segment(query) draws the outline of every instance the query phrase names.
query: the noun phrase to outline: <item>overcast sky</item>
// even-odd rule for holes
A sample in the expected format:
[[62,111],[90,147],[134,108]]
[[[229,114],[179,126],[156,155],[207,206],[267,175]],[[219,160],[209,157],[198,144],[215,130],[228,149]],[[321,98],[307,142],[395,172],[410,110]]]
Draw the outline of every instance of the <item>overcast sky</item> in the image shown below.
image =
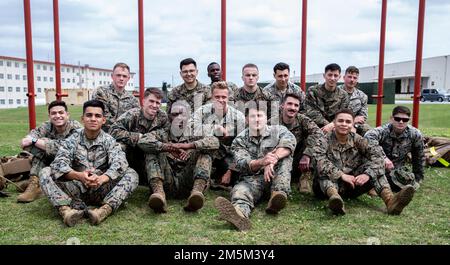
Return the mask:
[[[210,83],[206,73],[207,64],[212,61],[220,62],[220,0],[148,0],[144,2],[145,44],[145,84],[159,87],[164,80],[175,85],[180,84],[179,61],[190,56],[197,61],[199,69],[199,80],[204,83]],[[241,67],[248,62],[257,64],[260,69],[260,81],[272,80],[273,65],[282,61],[291,65],[291,74],[300,75],[301,0],[227,0],[227,79],[241,86]],[[61,63],[88,65],[110,69],[117,61],[127,62],[133,72],[139,73],[137,0],[59,0],[60,21]],[[307,74],[320,73],[326,64],[336,62],[344,68],[350,65],[367,66],[378,64],[381,6],[381,0],[309,0],[308,8]],[[415,59],[419,0],[388,0],[388,8],[385,63]],[[426,8],[423,57],[430,57],[450,54],[450,0],[428,0]],[[0,55],[25,58],[23,0],[1,0],[0,5]],[[31,0],[34,60],[54,60],[52,0]]]

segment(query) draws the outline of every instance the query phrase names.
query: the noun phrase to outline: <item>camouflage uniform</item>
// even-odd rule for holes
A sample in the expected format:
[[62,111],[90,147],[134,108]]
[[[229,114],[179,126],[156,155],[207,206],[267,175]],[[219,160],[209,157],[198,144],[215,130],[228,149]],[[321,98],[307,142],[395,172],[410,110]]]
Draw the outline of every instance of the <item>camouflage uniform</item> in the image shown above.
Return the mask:
[[[69,206],[75,209],[86,209],[87,204],[109,204],[115,211],[127,197],[128,198],[138,185],[138,175],[133,169],[129,168],[125,155],[118,144],[113,137],[102,131],[93,141],[86,138],[84,130],[80,129],[63,143],[54,160],[49,167],[44,168],[40,174],[40,184],[43,191],[46,194],[53,206]],[[85,187],[83,183],[77,180],[68,180],[62,177],[73,170],[81,172],[89,169],[94,169],[94,173],[98,175],[106,174],[110,179],[110,181],[95,189]]]
[[197,86],[190,90],[187,88],[185,83],[173,88],[168,94],[167,113],[170,113],[172,104],[177,101],[185,100],[191,107],[190,112],[191,115],[195,111],[194,107],[198,108],[206,103],[210,100],[211,96],[210,88],[207,86],[197,81]]
[[32,165],[30,171],[30,176],[39,176],[39,172],[45,167],[50,165],[54,158],[56,154],[60,148],[63,141],[74,133],[78,129],[83,127],[78,121],[74,120],[68,120],[64,132],[60,134],[56,130],[56,129],[50,121],[45,122],[40,126],[30,131],[29,136],[38,139],[42,139],[46,140],[46,147],[45,151],[34,146],[29,146],[24,149],[28,151],[33,154]]
[[345,85],[341,85],[337,87],[348,93],[350,104],[349,102],[349,107],[353,112],[355,116],[360,116],[364,117],[365,123],[363,124],[355,124],[356,130],[357,128],[357,133],[362,136],[369,130],[371,129],[369,125],[366,122],[367,122],[368,114],[368,98],[366,94],[357,88],[355,87],[352,93],[350,93],[346,90],[345,89]]
[[[213,102],[201,107],[195,112],[191,121],[190,120],[191,125],[194,129],[194,136],[214,136],[218,138],[220,143],[220,147],[218,151],[213,153],[213,157],[215,161],[216,169],[216,176],[222,175],[229,169],[234,170],[232,155],[230,149],[232,142],[239,133],[245,129],[245,118],[244,114],[228,104],[227,111],[224,117],[218,117],[214,112]],[[216,135],[213,129],[215,124],[227,129],[228,136]]]
[[97,99],[104,103],[105,107],[104,115],[106,118],[106,122],[102,129],[106,132],[108,132],[110,127],[122,114],[131,109],[140,107],[138,99],[129,92],[125,90],[121,93],[117,92],[112,84],[106,87],[100,87],[95,90],[92,96],[92,99]]
[[[238,89],[237,85],[232,82],[226,81],[228,88],[228,93],[229,97],[228,100],[230,101],[234,101],[234,95]],[[207,84],[208,91],[211,91],[212,85],[213,84],[209,84],[208,86]],[[211,96],[207,97],[210,98],[211,98]]]
[[[176,198],[184,198],[188,196],[193,186],[194,180],[198,178],[208,181],[211,174],[212,158],[209,152],[219,149],[219,142],[217,138],[212,136],[206,137],[193,137],[189,127],[187,127],[184,131],[177,133],[172,129],[165,132],[158,130],[147,134],[139,140],[138,147],[146,152],[145,159],[146,172],[153,178],[159,178],[163,180],[165,192],[170,196]],[[163,153],[163,143],[193,143],[195,146],[195,150],[189,150],[190,154],[189,158],[185,161],[178,159],[169,153]]]
[[[396,135],[391,124],[384,124],[386,125],[372,129],[366,133],[365,137],[376,144],[381,146],[385,157],[389,158],[394,165],[395,169],[387,174],[387,177],[391,185],[393,191],[397,191],[407,185],[413,185],[416,190],[419,186],[419,182],[423,180],[424,176],[424,165],[425,161],[424,150],[424,142],[421,132],[409,124],[401,135]],[[412,174],[405,166],[408,153],[411,153],[412,161]]]
[[255,92],[254,93],[250,93],[246,91],[244,87],[242,87],[236,90],[233,97],[235,102],[241,102],[245,104],[246,102],[251,101],[256,101],[267,100],[265,96],[264,95],[262,88],[258,86]]
[[[374,187],[376,191],[379,195],[384,187],[389,187],[389,183],[384,175],[384,167],[383,158],[379,147],[361,136],[351,132],[348,136],[347,144],[340,144],[337,139],[334,130],[325,135],[326,143],[325,147],[327,159],[320,159],[316,161],[316,165],[317,171],[314,176],[313,189],[314,193],[319,197],[324,197],[327,193],[328,188],[332,187],[336,188],[339,193],[342,197],[354,198],[368,191]],[[362,174],[367,174],[370,178],[368,182],[362,186],[357,186],[353,189],[340,179],[343,174],[349,174],[355,176]]]
[[[238,135],[233,142],[231,149],[233,153],[236,166],[240,174],[240,182],[233,187],[231,194],[231,202],[242,210],[243,214],[248,218],[256,203],[261,200],[263,194],[272,191],[282,191],[289,195],[290,191],[290,186],[292,162],[292,157],[296,144],[295,136],[283,126],[273,125],[275,126],[267,126],[266,131],[259,137],[250,136],[249,128],[245,130]],[[287,148],[291,151],[290,155],[280,160],[274,167],[274,177],[270,183],[264,182],[264,170],[262,169],[257,172],[252,172],[249,165],[252,160],[260,159],[276,148]]]
[[282,101],[286,94],[291,93],[297,94],[300,98],[300,107],[299,111],[300,113],[304,113],[306,112],[305,105],[305,93],[302,91],[300,87],[293,83],[289,82],[287,87],[285,91],[281,92],[277,87],[275,82],[272,83],[263,88],[263,92],[265,96],[265,98],[269,101],[277,101],[280,107]]
[[311,86],[307,91],[306,99],[305,103],[306,107],[306,115],[310,118],[321,128],[326,125],[333,121],[336,112],[341,109],[349,107],[349,100],[348,95],[343,89],[337,88],[331,92],[326,89],[324,84],[320,85]]
[[295,136],[297,144],[293,155],[292,176],[296,178],[300,177],[301,173],[298,168],[300,160],[303,155],[308,155],[311,159],[316,159],[316,156],[323,153],[322,148],[324,145],[324,141],[325,141],[323,132],[320,129],[311,119],[306,116],[302,114],[298,113],[293,123],[291,124],[287,124],[282,121],[282,116],[280,113],[280,120],[276,119],[276,117],[272,117],[270,124],[275,125],[279,124],[284,126]]
[[170,127],[170,122],[166,113],[162,111],[158,111],[154,119],[150,120],[145,117],[143,111],[139,108],[135,108],[126,112],[118,118],[118,120],[110,127],[110,134],[121,144],[122,148],[126,153],[127,159],[131,167],[137,171],[140,177],[140,184],[145,185],[148,179],[152,177],[145,169],[145,155],[143,151],[138,148],[137,144],[144,134],[154,131],[166,132]]

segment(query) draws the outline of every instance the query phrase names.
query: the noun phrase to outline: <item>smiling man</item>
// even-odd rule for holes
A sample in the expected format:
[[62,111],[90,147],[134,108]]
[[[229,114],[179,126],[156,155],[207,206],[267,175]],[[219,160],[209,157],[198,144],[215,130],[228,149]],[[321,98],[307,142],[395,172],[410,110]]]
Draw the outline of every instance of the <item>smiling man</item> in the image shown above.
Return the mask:
[[[425,161],[424,150],[424,143],[422,135],[420,131],[408,124],[410,120],[411,111],[406,106],[398,106],[393,109],[391,118],[389,123],[383,126],[372,129],[365,134],[365,138],[369,139],[382,147],[384,155],[384,164],[388,180],[391,186],[392,190],[397,191],[408,186],[413,186],[417,191],[420,182],[424,179],[424,165]],[[408,153],[411,153],[412,173],[405,165]]]
[[[211,80],[211,84],[207,86],[210,88],[214,82],[225,81],[223,80],[222,79],[222,73],[220,65],[216,62],[211,62],[207,67],[207,73]],[[228,100],[230,101],[234,101],[234,94],[238,89],[237,85],[232,82],[227,81],[228,88],[229,92],[229,96]]]
[[412,198],[415,190],[410,186],[404,188],[398,193],[394,195],[384,174],[385,173],[382,153],[378,145],[368,140],[353,132],[354,118],[353,112],[349,109],[343,109],[336,112],[334,123],[334,130],[330,132],[326,135],[326,143],[325,147],[327,159],[318,160],[316,164],[317,171],[314,179],[313,188],[315,196],[329,198],[329,207],[333,213],[338,215],[346,213],[342,197],[347,198],[355,198],[365,193],[374,188],[377,193],[383,200],[387,208],[387,214],[398,215],[408,205]]
[[42,168],[50,165],[61,145],[62,141],[74,133],[78,129],[82,127],[78,121],[70,119],[70,115],[68,111],[66,103],[63,101],[52,101],[48,107],[48,114],[49,120],[37,128],[33,129],[26,137],[22,139],[21,144],[22,148],[33,154],[32,163],[30,173],[30,180],[25,192],[18,196],[17,201],[20,202],[31,202],[43,194],[42,193],[39,184],[39,173]]
[[336,112],[341,109],[348,108],[349,104],[349,98],[347,93],[343,90],[337,87],[337,83],[341,76],[341,67],[337,64],[333,63],[326,66],[323,76],[325,80],[323,84],[310,87],[307,91],[306,100],[306,114],[321,128],[324,133],[331,131],[335,127],[333,122]]
[[110,126],[125,112],[130,109],[140,107],[138,99],[125,89],[128,82],[130,78],[130,69],[128,65],[124,63],[117,63],[113,68],[113,73],[111,74],[112,82],[109,86],[100,87],[95,90],[91,98],[101,101],[105,107],[105,114],[106,122],[102,129],[106,132],[108,132]]
[[[91,100],[84,103],[82,119],[85,128],[79,130],[64,141],[54,160],[49,167],[44,168],[40,174],[40,182],[43,192],[58,211],[67,226],[73,226],[83,217],[86,212],[92,224],[97,225],[110,215],[113,211],[118,209],[122,202],[129,197],[138,185],[138,177],[136,172],[129,167],[124,153],[115,139],[101,129],[106,122],[103,103],[97,100]],[[88,205],[100,205],[99,208],[87,209]]]

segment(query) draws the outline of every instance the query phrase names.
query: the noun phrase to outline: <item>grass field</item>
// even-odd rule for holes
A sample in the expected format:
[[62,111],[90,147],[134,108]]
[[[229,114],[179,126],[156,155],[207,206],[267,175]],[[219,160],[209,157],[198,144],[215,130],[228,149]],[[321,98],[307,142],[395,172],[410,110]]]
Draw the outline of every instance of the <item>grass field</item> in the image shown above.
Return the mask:
[[[364,195],[355,200],[346,201],[347,215],[340,217],[333,216],[328,210],[326,201],[320,201],[311,196],[298,194],[295,189],[287,207],[276,217],[266,215],[264,211],[267,201],[262,202],[253,212],[251,218],[253,230],[243,233],[237,232],[229,225],[217,219],[217,211],[213,206],[214,199],[218,196],[227,196],[225,192],[208,191],[206,206],[197,213],[187,215],[182,208],[185,201],[169,200],[169,214],[155,215],[146,204],[149,194],[148,188],[140,187],[117,213],[98,226],[92,226],[86,221],[72,228],[65,227],[57,213],[46,199],[42,198],[30,204],[17,204],[15,201],[18,194],[11,185],[6,190],[12,197],[0,198],[0,244],[65,244],[70,237],[77,237],[82,244],[248,244],[366,244],[370,238],[377,238],[381,244],[450,244],[450,169],[442,168],[427,168],[425,181],[410,204],[400,216],[388,216],[384,211],[385,207],[381,199]],[[28,131],[27,108],[0,110],[0,155],[13,155],[19,151],[19,141]],[[421,105],[420,128],[426,135],[450,137],[450,105]],[[37,107],[37,125],[46,119],[46,108]],[[394,105],[384,105],[383,110],[383,122],[387,120]],[[79,118],[81,111],[80,107],[70,107],[72,117]],[[370,124],[374,126],[375,114],[375,106],[370,106]]]

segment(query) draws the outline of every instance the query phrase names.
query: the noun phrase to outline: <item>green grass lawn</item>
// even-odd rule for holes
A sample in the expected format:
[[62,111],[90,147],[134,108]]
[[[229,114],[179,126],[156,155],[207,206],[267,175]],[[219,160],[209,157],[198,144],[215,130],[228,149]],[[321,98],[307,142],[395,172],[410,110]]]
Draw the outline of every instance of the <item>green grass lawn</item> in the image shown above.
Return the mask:
[[[30,204],[17,204],[15,201],[18,194],[11,185],[6,190],[12,197],[0,198],[0,244],[65,244],[68,238],[76,237],[84,244],[366,244],[369,238],[378,238],[381,244],[450,244],[450,170],[445,168],[427,168],[425,180],[411,203],[400,216],[387,216],[382,200],[364,195],[355,200],[346,201],[347,215],[339,217],[333,216],[327,208],[327,201],[320,201],[311,196],[301,195],[293,187],[293,194],[286,209],[275,217],[266,215],[264,211],[267,201],[261,202],[253,212],[251,218],[253,229],[247,232],[238,232],[225,222],[217,219],[218,212],[213,206],[214,199],[218,196],[227,196],[225,192],[208,191],[206,205],[197,213],[185,213],[182,208],[186,201],[169,200],[169,213],[157,216],[147,206],[149,191],[147,187],[139,187],[127,202],[112,216],[99,226],[92,226],[86,221],[72,228],[65,227],[57,213],[46,199],[42,198]],[[11,155],[19,152],[19,141],[28,131],[27,108],[0,110],[0,155]],[[450,137],[450,105],[421,105],[420,128],[426,135]],[[387,120],[394,105],[384,105],[383,110],[383,122]],[[38,107],[38,124],[46,119],[46,108]],[[81,107],[69,107],[73,117],[80,118]],[[374,125],[375,106],[370,106],[370,124]]]

